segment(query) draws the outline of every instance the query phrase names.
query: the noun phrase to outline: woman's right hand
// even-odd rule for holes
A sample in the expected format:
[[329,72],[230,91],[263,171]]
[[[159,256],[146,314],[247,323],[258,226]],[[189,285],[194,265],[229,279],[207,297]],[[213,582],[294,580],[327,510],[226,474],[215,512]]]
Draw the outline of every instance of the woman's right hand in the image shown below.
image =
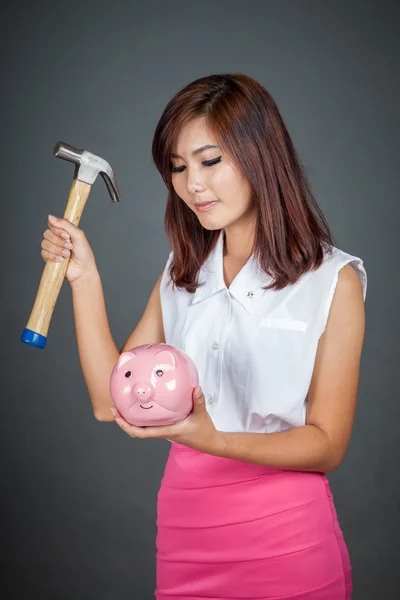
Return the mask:
[[68,220],[63,218],[56,218],[49,215],[48,222],[48,228],[44,232],[41,244],[41,256],[46,261],[60,262],[69,256],[70,258],[65,277],[71,283],[81,278],[96,272],[97,268],[94,255],[84,232],[73,224]]

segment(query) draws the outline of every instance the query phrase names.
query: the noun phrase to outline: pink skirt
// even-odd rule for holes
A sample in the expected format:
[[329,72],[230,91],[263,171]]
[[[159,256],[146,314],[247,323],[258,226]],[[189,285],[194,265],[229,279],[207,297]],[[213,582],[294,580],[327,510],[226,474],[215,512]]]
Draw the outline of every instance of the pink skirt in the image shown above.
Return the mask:
[[338,521],[328,481],[324,473],[282,470],[209,455],[172,442],[157,500],[156,575],[156,600],[279,600],[350,600],[352,591],[351,568],[347,548]]

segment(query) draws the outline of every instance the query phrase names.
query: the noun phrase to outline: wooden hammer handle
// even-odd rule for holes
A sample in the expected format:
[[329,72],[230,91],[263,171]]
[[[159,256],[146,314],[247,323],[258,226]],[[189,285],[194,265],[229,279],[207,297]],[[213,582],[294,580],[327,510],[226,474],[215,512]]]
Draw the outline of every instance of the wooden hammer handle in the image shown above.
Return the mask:
[[[33,346],[40,348],[44,347],[46,343],[48,330],[54,309],[69,263],[70,257],[66,257],[62,262],[47,261],[43,271],[36,297],[27,325],[21,337],[21,341]],[[71,188],[65,212],[63,216],[77,227],[91,189],[91,185],[78,180],[74,178]]]

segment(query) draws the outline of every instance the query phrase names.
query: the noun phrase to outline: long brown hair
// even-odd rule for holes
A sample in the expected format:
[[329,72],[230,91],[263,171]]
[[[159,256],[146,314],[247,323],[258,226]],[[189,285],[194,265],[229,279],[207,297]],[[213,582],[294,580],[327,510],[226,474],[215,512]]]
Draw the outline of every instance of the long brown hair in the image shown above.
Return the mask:
[[311,187],[283,120],[273,99],[266,89],[254,79],[243,74],[214,74],[197,79],[178,92],[167,104],[156,127],[152,145],[153,160],[168,189],[168,196],[164,222],[165,231],[173,252],[169,275],[176,286],[193,293],[200,284],[196,281],[199,270],[214,247],[221,230],[205,230],[194,213],[176,193],[172,184],[170,158],[181,127],[193,118],[204,117],[218,144],[238,166],[249,181],[257,213],[256,230],[253,252],[262,270],[273,278],[272,283],[264,288],[278,290],[296,282],[305,272],[319,268],[325,253],[330,253],[335,241],[322,212],[311,191]]

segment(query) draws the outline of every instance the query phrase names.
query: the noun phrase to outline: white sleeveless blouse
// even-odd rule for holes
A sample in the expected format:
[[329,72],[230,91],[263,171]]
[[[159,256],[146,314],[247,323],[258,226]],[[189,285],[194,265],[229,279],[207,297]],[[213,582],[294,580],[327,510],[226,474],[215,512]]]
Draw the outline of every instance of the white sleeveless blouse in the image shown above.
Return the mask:
[[258,432],[271,433],[305,425],[308,392],[313,371],[318,341],[325,328],[338,277],[338,271],[350,262],[360,277],[365,301],[367,285],[367,276],[362,260],[335,247],[331,257],[327,256],[316,271],[306,273],[295,283],[280,291],[263,290],[262,286],[271,283],[271,277],[261,271],[252,255],[227,289],[223,276],[223,252],[224,230],[221,230],[217,245],[201,268],[198,280],[205,283],[193,294],[172,285],[168,274],[173,252],[169,254],[161,282],[160,295],[165,338],[166,343],[181,349],[191,357],[199,371],[199,381],[206,399],[206,406],[217,430],[236,432]]

